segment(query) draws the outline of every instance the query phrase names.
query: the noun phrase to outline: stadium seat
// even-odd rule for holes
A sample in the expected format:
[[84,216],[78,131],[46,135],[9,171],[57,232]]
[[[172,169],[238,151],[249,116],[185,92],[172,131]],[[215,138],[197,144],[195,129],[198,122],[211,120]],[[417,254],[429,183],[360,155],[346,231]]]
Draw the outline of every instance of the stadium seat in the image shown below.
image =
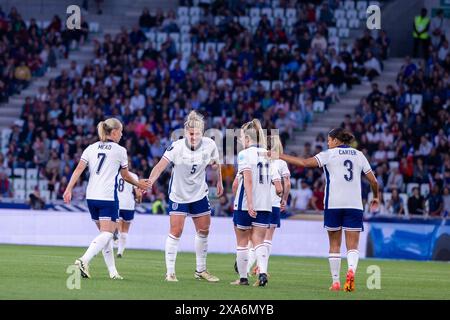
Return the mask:
[[40,180],[38,184],[39,188],[39,189],[41,192],[45,190],[48,190],[48,180]]
[[192,48],[192,44],[189,42],[183,42],[181,46],[181,50],[183,54],[186,53],[190,55],[191,53]]
[[353,9],[349,10],[346,13],[346,15],[347,19],[351,20],[352,19],[356,19],[358,14],[357,15],[357,11]]
[[217,52],[219,52],[225,47],[225,43],[224,42],[220,42],[218,43],[217,44]]
[[41,21],[41,27],[45,29],[50,25],[51,21]]
[[413,194],[412,190],[417,187],[418,188],[420,188],[420,185],[417,183],[408,183],[406,187],[406,194],[409,195],[409,196]]
[[350,33],[350,30],[347,28],[340,28],[339,31],[339,38],[348,38]]
[[182,34],[181,37],[181,43],[190,43],[191,41],[191,37],[189,33],[185,34]]
[[261,11],[261,16],[263,15],[267,15],[267,17],[272,17],[272,9],[270,8],[263,8]]
[[360,20],[356,18],[355,19],[351,19],[348,24],[349,28],[354,29],[358,29],[360,26]]
[[288,8],[286,11],[286,18],[291,19],[297,19],[297,14],[296,9],[292,8]]
[[169,35],[172,40],[176,43],[179,43],[180,41],[180,33],[170,33]]
[[182,25],[180,28],[180,32],[182,35],[185,34],[189,34],[191,27],[190,25]]
[[363,0],[358,0],[356,3],[356,8],[358,11],[362,11],[363,10],[365,12],[367,8],[367,2]]
[[368,6],[373,5],[379,6],[380,7],[381,6],[379,1],[374,1],[370,0],[368,3]]
[[274,9],[273,13],[274,17],[279,18],[284,18],[284,9],[282,8],[278,8]]
[[217,46],[216,43],[212,42],[209,42],[205,44],[204,50],[205,52],[209,52],[209,50],[211,47],[213,51],[216,52],[217,52],[216,49]]
[[189,8],[187,7],[182,6],[177,9],[177,15],[178,17],[187,16],[189,11]]
[[295,24],[297,20],[296,18],[292,18],[288,17],[286,21],[287,21],[286,24],[289,27],[293,27]]
[[339,28],[346,28],[348,24],[348,23],[347,19],[343,18],[341,18],[337,20],[336,27]]
[[41,196],[46,202],[51,200],[50,197],[50,191],[46,190],[40,190],[40,194]]
[[27,179],[26,182],[26,189],[32,192],[37,186],[38,188],[38,180],[36,179]]
[[319,113],[320,113],[324,112],[325,108],[325,103],[322,101],[321,101],[318,100],[313,102],[313,111]]
[[339,48],[339,41],[340,43],[339,37],[335,36],[331,36],[333,37],[329,37],[328,42],[328,43],[330,47],[334,47],[337,51]]
[[167,33],[159,32],[158,32],[156,36],[156,42],[160,44],[161,43],[165,42],[167,39]]
[[355,7],[355,1],[351,0],[345,0],[344,4],[344,8],[348,10],[356,8]]
[[38,177],[38,169],[34,168],[28,168],[26,171],[26,178],[29,179],[37,179]]
[[189,16],[180,16],[182,17],[178,17],[177,21],[180,26],[187,25],[189,26]]
[[272,81],[271,84],[271,90],[280,89],[280,90],[283,89],[283,82],[281,81]]
[[288,44],[280,44],[278,47],[279,49],[284,50],[289,50],[290,48]]
[[340,9],[336,10],[335,9],[334,16],[336,20],[342,19],[345,19],[345,11]]
[[429,195],[430,191],[430,185],[426,183],[425,184],[421,184],[420,188],[420,192],[422,196],[427,197]]
[[191,25],[195,25],[195,24],[199,23],[200,19],[200,17],[198,16],[191,16],[189,20]]
[[17,178],[25,178],[25,169],[21,168],[14,168],[12,171],[12,175]]
[[328,36],[331,37],[337,36],[337,29],[333,27],[329,27],[331,28],[328,28]]
[[250,16],[251,18],[256,17],[258,17],[259,19],[260,15],[260,9],[258,8],[251,8],[250,11]]
[[239,22],[243,27],[248,28],[250,25],[250,18],[246,16],[243,16],[239,17]]
[[408,204],[407,206],[408,200],[408,195],[404,193],[400,193],[399,196],[403,201],[403,205],[405,213],[405,215],[409,215]]
[[13,184],[14,190],[24,190],[25,188],[25,181],[24,179],[16,178],[14,179],[13,180]]
[[198,7],[191,7],[189,11],[190,16],[192,17],[196,16],[194,17],[200,17],[200,8]]
[[270,52],[273,47],[278,47],[277,44],[271,43],[270,43],[266,45],[266,51],[269,52]]
[[259,81],[260,84],[264,87],[265,91],[269,91],[270,89],[271,84],[270,81],[268,81],[262,80],[264,81]]
[[251,20],[251,26],[253,27],[257,27],[259,23],[260,19],[259,17],[252,17]]
[[146,38],[152,42],[155,42],[156,40],[156,33],[154,32],[146,32],[145,34]]
[[399,167],[399,162],[397,161],[390,161],[389,164],[389,169],[398,169]]
[[412,111],[414,114],[418,114],[421,111],[422,107],[422,102],[423,98],[422,94],[413,94],[412,96],[411,94],[411,99]]
[[25,201],[26,199],[25,194],[25,190],[14,190],[14,193],[13,194],[15,199],[21,201]]

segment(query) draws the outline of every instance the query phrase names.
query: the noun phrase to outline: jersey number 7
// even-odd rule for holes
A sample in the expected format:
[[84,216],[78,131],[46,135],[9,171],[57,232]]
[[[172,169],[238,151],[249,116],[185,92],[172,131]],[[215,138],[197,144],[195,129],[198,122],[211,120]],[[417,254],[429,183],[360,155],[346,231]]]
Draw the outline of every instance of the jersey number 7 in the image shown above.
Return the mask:
[[106,154],[104,153],[98,153],[98,158],[101,158],[97,169],[96,172],[96,174],[100,174],[101,169],[103,165],[104,161],[106,157]]

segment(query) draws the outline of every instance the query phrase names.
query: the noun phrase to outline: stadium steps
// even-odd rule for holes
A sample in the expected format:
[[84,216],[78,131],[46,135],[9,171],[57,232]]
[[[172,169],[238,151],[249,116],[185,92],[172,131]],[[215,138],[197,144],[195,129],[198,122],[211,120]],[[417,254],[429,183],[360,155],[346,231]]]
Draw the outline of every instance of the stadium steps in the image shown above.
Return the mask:
[[[293,137],[287,142],[287,152],[295,153],[302,156],[304,148],[304,144],[308,142],[311,143],[313,148],[316,137],[320,133],[326,135],[331,129],[340,125],[344,119],[346,114],[354,115],[355,108],[359,103],[362,98],[366,97],[371,91],[371,82],[364,82],[360,85],[355,86],[345,94],[340,97],[340,101],[330,106],[328,110],[323,113],[314,115],[314,120],[305,131],[299,132],[294,132]],[[384,62],[384,69],[381,75],[372,81],[379,84],[379,89],[384,92],[387,85],[393,85],[396,89],[396,77],[403,63],[404,59],[400,58],[391,58]]]

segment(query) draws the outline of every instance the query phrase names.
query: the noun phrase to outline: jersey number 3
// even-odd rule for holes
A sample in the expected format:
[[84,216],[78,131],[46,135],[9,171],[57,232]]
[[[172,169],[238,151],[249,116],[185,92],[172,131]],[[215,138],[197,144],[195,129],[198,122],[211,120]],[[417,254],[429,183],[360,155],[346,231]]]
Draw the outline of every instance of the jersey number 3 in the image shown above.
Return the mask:
[[347,159],[344,163],[344,165],[347,169],[349,173],[349,175],[345,174],[344,176],[345,180],[349,182],[353,180],[353,165],[352,161],[348,160]]

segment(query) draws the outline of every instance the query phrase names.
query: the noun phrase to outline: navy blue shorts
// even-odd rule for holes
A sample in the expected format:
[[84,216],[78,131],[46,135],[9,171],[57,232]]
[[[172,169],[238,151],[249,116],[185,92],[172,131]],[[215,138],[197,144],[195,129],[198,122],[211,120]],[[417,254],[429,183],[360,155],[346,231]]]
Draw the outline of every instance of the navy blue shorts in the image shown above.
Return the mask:
[[255,219],[248,214],[248,211],[240,210],[234,210],[233,215],[233,222],[235,226],[239,229],[244,229],[242,230],[250,229],[253,227],[258,227],[269,228],[271,212],[269,211],[257,211],[257,215]]
[[324,212],[324,226],[327,230],[332,231],[337,231],[342,229],[349,231],[364,231],[363,222],[363,210],[353,209],[326,209]]
[[198,201],[190,203],[178,203],[174,202],[169,199],[169,215],[183,215],[193,217],[197,217],[211,214],[211,208],[209,200],[206,195],[204,198]]
[[120,209],[119,214],[120,219],[126,221],[132,221],[134,219],[134,215],[135,211],[133,210],[126,210]]
[[101,220],[107,220],[114,221],[118,220],[119,216],[119,205],[118,201],[94,200],[88,199],[87,202],[89,211],[91,215],[92,220],[96,221]]
[[280,223],[280,215],[281,209],[278,207],[272,207],[272,212],[270,216],[270,227],[275,227],[280,228],[281,224]]

